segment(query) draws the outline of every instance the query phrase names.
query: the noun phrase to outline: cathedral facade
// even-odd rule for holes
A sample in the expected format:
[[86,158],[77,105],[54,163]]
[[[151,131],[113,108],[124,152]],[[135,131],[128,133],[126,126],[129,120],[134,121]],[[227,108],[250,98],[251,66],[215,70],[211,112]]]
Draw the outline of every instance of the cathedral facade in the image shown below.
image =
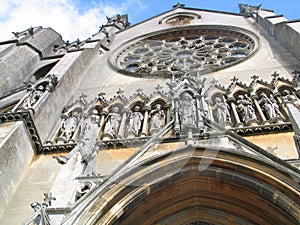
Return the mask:
[[0,157],[1,163],[0,177],[0,224],[45,225],[154,224],[300,224],[300,218],[300,67],[300,38],[299,21],[289,21],[285,18],[259,6],[239,4],[240,13],[233,13],[193,8],[178,3],[168,11],[131,26],[126,15],[117,15],[108,19],[99,31],[84,41],[65,42],[57,32],[50,28],[35,27],[15,33],[12,39],[0,43]]

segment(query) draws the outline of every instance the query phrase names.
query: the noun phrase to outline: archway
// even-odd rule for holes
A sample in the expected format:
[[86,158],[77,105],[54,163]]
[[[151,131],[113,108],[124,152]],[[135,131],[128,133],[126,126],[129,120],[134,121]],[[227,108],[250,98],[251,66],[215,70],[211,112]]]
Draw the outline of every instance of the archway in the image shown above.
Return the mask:
[[300,220],[299,186],[298,182],[299,176],[289,169],[277,163],[259,158],[258,156],[246,154],[238,151],[234,152],[223,149],[211,149],[198,146],[187,146],[141,162],[119,176],[107,181],[106,187],[95,191],[87,197],[85,201],[86,207],[77,215],[76,224],[87,224],[91,225],[100,224],[224,224],[297,224]]

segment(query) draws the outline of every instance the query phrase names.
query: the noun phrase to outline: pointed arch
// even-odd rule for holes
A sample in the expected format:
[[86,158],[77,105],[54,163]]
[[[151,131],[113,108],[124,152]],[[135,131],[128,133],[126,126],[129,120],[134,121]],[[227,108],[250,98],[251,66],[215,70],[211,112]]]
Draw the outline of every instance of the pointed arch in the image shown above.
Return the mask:
[[240,152],[234,152],[223,149],[206,148],[199,146],[187,146],[150,158],[132,167],[122,174],[115,176],[113,180],[109,180],[87,197],[84,205],[77,206],[80,211],[76,216],[77,218],[72,224],[90,225],[103,224],[187,224],[196,220],[204,221],[214,224],[226,223],[235,224],[297,224],[300,218],[299,185],[299,176],[289,168],[285,168],[276,163]]

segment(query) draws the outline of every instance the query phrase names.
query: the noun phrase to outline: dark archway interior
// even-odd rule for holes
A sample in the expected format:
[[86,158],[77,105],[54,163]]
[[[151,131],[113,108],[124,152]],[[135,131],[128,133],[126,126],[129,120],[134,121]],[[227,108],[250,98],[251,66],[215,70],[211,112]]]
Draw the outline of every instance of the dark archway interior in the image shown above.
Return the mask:
[[[186,168],[178,174],[160,184],[155,184],[154,190],[149,194],[147,191],[141,193],[124,208],[124,213],[114,224],[189,224],[195,221],[204,221],[213,224],[297,224],[297,221],[290,217],[288,213],[271,202],[266,195],[272,195],[272,193],[267,193],[267,187],[264,193],[254,193],[256,192],[237,183],[242,182],[248,182],[240,176],[240,182],[229,181],[230,175],[225,179],[208,176],[217,173],[218,168],[211,167],[201,175],[196,167],[191,166]],[[249,180],[248,185],[261,185]],[[237,179],[239,175],[235,175]]]

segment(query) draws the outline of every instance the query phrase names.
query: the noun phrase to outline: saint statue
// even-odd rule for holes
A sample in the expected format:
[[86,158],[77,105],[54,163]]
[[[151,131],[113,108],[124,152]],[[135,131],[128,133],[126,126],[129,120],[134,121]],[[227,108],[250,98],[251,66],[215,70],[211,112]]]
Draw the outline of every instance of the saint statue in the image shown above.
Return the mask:
[[140,112],[140,108],[139,106],[135,106],[134,108],[134,112],[131,112],[131,113],[129,117],[128,133],[132,133],[136,136],[138,136],[142,123],[143,117],[142,113]]
[[66,119],[64,121],[61,126],[59,138],[61,138],[65,140],[67,142],[73,138],[74,133],[79,121],[78,120],[78,112],[74,111],[75,112],[72,112],[70,116]]
[[215,103],[212,110],[213,111],[213,115],[216,122],[221,126],[225,127],[228,120],[229,122],[230,120],[230,115],[229,111],[227,107],[227,104],[223,102],[222,101],[220,97],[216,97],[215,99]]
[[78,143],[77,144],[73,150],[65,156],[56,156],[52,157],[55,158],[59,163],[64,164],[77,152],[80,152],[82,158],[81,162],[83,165],[83,169],[81,175],[84,176],[96,175],[95,173],[96,157],[98,150],[96,143],[98,134],[98,130],[100,121],[100,117],[97,110],[94,110],[92,114],[87,117],[83,122],[81,128],[79,139]]
[[113,107],[111,111],[106,118],[105,123],[106,121],[104,133],[109,134],[110,134],[114,137],[116,137],[117,136],[120,123],[121,119],[121,115],[119,113],[119,108],[117,107]]
[[165,115],[163,109],[161,109],[161,105],[160,104],[156,104],[154,109],[150,111],[149,116],[151,117],[150,122],[150,133],[151,135],[158,132],[163,126],[164,124],[164,119]]
[[237,110],[240,116],[242,121],[247,125],[248,125],[248,123],[257,119],[256,114],[255,116],[255,111],[252,105],[252,100],[248,97],[245,95],[239,95],[236,102],[237,106]]
[[300,100],[293,94],[291,94],[289,90],[284,90],[283,93],[283,100],[286,102],[288,102],[292,104],[298,108],[299,110],[300,108]]
[[183,92],[182,98],[180,101],[180,105],[179,112],[181,128],[182,130],[187,129],[196,128],[196,109],[195,102],[191,95],[187,92],[185,92],[184,94]]
[[272,102],[264,92],[263,91],[260,95],[260,100],[259,98],[258,102],[261,106],[264,111],[266,116],[268,120],[273,120],[276,116],[275,110],[274,106]]

